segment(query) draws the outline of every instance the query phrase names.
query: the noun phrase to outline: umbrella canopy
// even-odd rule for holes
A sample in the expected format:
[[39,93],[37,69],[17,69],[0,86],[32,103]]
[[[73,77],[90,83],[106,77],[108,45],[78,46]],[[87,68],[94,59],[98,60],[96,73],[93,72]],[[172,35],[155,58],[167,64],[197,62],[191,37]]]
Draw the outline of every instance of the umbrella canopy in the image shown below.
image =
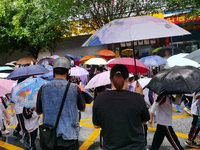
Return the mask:
[[140,61],[144,63],[146,66],[150,67],[154,67],[162,65],[167,63],[167,61],[161,57],[156,55],[152,55],[154,56],[149,56],[141,58]]
[[61,56],[57,55],[53,55],[51,56],[50,57],[50,58],[55,59],[59,58]]
[[81,56],[75,57],[80,59],[84,57],[80,55]]
[[[121,55],[126,56],[133,56],[134,54],[133,53],[133,49],[124,49],[121,53]],[[135,51],[135,53],[136,55],[137,51]]]
[[131,41],[135,41],[147,39],[151,39],[158,38],[167,37],[180,36],[190,34],[189,32],[178,26],[164,19],[156,17],[150,16],[142,16],[138,17],[131,17],[123,19],[117,19],[110,22],[105,25],[95,32],[82,46],[90,46],[106,44],[118,43]]
[[200,65],[196,62],[195,61],[184,58],[184,57],[188,55],[187,53],[182,53],[175,55],[170,57],[170,58],[167,59],[167,65],[166,63],[165,68],[168,68],[176,66],[192,66],[198,68],[196,67],[200,67]]
[[105,59],[101,58],[93,58],[89,59],[89,60],[85,62],[85,64],[90,65],[106,65],[107,63],[107,61]]
[[38,64],[40,65],[44,65],[45,67],[53,63],[54,59],[52,58],[45,57],[47,58],[43,58],[39,60]]
[[85,56],[78,61],[84,61],[88,60],[92,58],[94,58],[96,57],[92,55],[89,55]]
[[190,66],[177,66],[167,69],[165,69],[161,71],[157,74],[155,76],[146,87],[157,93],[158,95],[163,94],[191,94],[195,92],[200,89],[200,84],[196,84],[199,83],[200,83],[200,77],[199,79],[200,74],[200,70],[194,67]]
[[1,66],[0,69],[0,73],[9,73],[13,71],[14,69],[8,66]]
[[74,56],[70,54],[66,54],[65,57],[68,57],[74,60],[76,58]]
[[9,79],[17,79],[31,76],[36,75],[44,74],[49,72],[49,70],[43,67],[35,65],[33,65],[31,66],[25,67],[17,69],[10,73],[10,75],[6,78]]
[[77,86],[81,89],[81,90],[85,99],[86,103],[89,104],[94,100],[94,98],[90,93],[90,92],[85,89],[80,85]]
[[72,67],[70,70],[70,76],[82,76],[90,74],[89,73],[86,69],[76,66],[77,67]]
[[24,57],[20,59],[15,63],[19,65],[26,64],[31,64],[31,62],[36,63],[37,61],[35,58],[31,57]]
[[[135,73],[135,67],[134,67],[135,65],[134,58],[116,58],[116,59],[107,64],[107,66],[111,68],[115,65],[117,64],[121,64],[126,66],[128,68],[129,72]],[[145,73],[150,71],[148,67],[143,63],[137,59],[136,58],[136,62],[137,72],[140,73]]]
[[39,78],[48,78],[48,82],[49,81],[53,80],[53,67],[49,65],[45,68],[47,69],[51,72],[45,74],[39,75],[36,76]]
[[197,50],[196,50],[189,54],[184,57],[185,58],[195,61],[199,63],[200,63],[200,49],[199,49]]
[[2,79],[0,79],[0,96],[4,96],[5,94],[10,93],[12,89],[16,84],[16,82],[12,80]]
[[79,58],[75,58],[74,61],[75,62],[79,61],[80,59]]
[[7,76],[11,73],[0,73],[0,78],[4,78],[3,79],[7,78]]
[[152,78],[144,77],[145,78],[141,78],[136,81],[134,81],[133,86],[135,88],[138,81],[139,83],[143,89],[148,85]]
[[[173,55],[175,54],[184,53],[184,50],[178,48],[174,46],[167,46],[162,48],[157,52],[162,56],[165,56],[165,52],[167,49],[170,53],[170,55],[174,54]],[[173,52],[172,53],[172,51],[173,51]]]
[[[106,85],[111,84],[110,77],[110,71],[105,71],[107,72],[103,72],[96,75],[91,79],[85,87],[85,89],[88,89],[97,87]],[[129,74],[129,77],[133,77],[133,75],[131,74]]]
[[13,89],[11,93],[11,101],[12,101],[28,108],[36,107],[36,105],[37,95],[40,88],[43,84],[48,83],[49,82],[40,78],[29,78],[24,81],[16,85]]
[[14,69],[15,65],[15,64],[10,63],[6,63],[5,66],[13,67]]
[[162,47],[159,47],[155,49],[151,52],[159,52],[160,49],[162,49]]
[[99,55],[104,56],[109,56],[107,57],[112,56],[116,56],[116,55],[113,51],[109,50],[102,50],[96,53]]

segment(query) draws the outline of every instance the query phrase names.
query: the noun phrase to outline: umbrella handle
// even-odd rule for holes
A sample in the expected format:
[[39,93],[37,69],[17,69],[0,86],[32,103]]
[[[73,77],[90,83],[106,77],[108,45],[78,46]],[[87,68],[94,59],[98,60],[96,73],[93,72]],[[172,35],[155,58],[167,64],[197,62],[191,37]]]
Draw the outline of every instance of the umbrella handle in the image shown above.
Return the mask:
[[136,62],[135,49],[134,42],[132,40],[131,44],[132,42],[133,52],[134,59],[135,67],[135,72],[134,76],[135,80],[138,80],[139,78],[137,72]]

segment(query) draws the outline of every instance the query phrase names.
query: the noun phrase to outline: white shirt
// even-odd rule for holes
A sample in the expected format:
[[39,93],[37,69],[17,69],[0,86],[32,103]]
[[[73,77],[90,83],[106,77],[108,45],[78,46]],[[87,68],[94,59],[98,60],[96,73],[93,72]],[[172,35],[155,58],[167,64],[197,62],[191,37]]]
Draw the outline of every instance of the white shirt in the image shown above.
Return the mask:
[[3,125],[2,120],[3,112],[5,109],[1,100],[0,101],[0,131],[3,127],[1,126]]
[[15,103],[14,107],[16,115],[17,114],[21,114],[23,111],[23,106],[17,103]]
[[200,104],[200,99],[196,99],[195,96],[195,94],[193,94],[193,98],[191,108],[191,112],[194,116],[195,115],[199,116],[200,114],[200,108],[199,110]]
[[164,103],[159,105],[159,106],[156,112],[156,120],[158,124],[166,126],[172,126],[172,101],[170,97],[171,96],[166,96],[166,99]]
[[170,95],[165,95],[167,96],[162,96],[162,98],[158,99],[155,101],[154,102],[151,108],[151,113],[155,113],[156,111],[156,120],[158,124],[166,126],[172,126],[172,100]]
[[39,119],[40,119],[39,115],[37,115],[37,114],[34,110],[32,116],[30,119],[26,119],[24,116],[24,121],[25,127],[28,132],[32,132],[33,131],[39,127],[40,123]]

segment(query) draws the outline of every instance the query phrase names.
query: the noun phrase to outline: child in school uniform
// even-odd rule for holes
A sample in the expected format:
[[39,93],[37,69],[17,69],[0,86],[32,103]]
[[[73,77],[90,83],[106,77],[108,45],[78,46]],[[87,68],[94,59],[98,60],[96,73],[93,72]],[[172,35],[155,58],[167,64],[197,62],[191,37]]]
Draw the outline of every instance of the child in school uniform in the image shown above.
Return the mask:
[[172,127],[172,103],[176,104],[180,102],[181,98],[181,96],[177,94],[176,96],[176,100],[172,95],[159,95],[157,99],[154,102],[151,108],[151,113],[150,117],[149,124],[152,124],[153,120],[153,117],[156,111],[156,115],[157,127],[156,132],[155,132],[151,148],[151,150],[159,150],[160,147],[163,141],[165,136],[166,136],[168,140],[175,150],[184,150],[179,141]]
[[38,128],[40,124],[39,120],[40,116],[38,115],[37,114],[34,110],[36,109],[34,108],[28,108],[24,107],[23,110],[23,114],[25,127],[28,133],[28,137],[26,143],[26,144],[30,150],[36,150],[36,148],[35,141],[37,136]]
[[200,108],[200,91],[196,92],[193,96],[193,98],[191,108],[191,113],[193,114],[193,118],[192,125],[190,131],[188,135],[188,139],[189,140],[185,141],[185,145],[189,147],[196,148],[200,148],[200,146],[194,141],[196,138],[196,137],[200,130],[199,124]]

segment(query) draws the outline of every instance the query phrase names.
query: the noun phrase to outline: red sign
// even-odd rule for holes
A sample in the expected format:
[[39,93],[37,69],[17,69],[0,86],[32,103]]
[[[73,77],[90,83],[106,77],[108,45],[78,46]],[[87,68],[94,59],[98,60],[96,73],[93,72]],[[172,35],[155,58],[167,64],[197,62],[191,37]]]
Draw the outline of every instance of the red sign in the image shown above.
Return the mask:
[[189,22],[193,21],[197,21],[200,20],[200,16],[192,17],[194,16],[189,17],[186,17],[187,14],[183,14],[183,15],[168,17],[165,18],[165,19],[176,24]]

